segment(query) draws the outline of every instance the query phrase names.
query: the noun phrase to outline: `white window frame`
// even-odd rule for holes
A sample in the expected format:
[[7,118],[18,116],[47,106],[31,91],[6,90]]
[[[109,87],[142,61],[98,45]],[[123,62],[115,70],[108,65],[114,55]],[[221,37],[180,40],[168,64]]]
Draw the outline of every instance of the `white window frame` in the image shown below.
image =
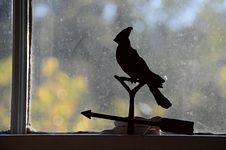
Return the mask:
[[26,82],[27,76],[26,69],[27,71],[26,59],[24,59],[28,56],[26,55],[27,49],[26,42],[27,44],[26,31],[26,22],[27,18],[23,16],[26,16],[26,10],[27,1],[25,0],[14,0],[13,3],[13,44],[12,65],[12,89],[11,110],[11,122],[10,131],[15,134],[20,132],[20,134],[25,133],[26,115],[26,111],[27,107],[26,106],[27,101],[26,96]]
[[29,60],[28,60],[30,48],[30,42],[29,40],[30,34],[28,31],[29,10],[28,7],[30,2],[31,4],[31,0],[14,0],[12,1],[13,13],[13,41],[12,64],[12,83],[11,114],[11,118],[10,129],[11,133],[16,134],[21,134],[26,133],[26,127],[28,123],[28,113],[29,115],[28,108],[28,82],[28,64]]
[[[70,134],[56,134],[52,135],[44,134],[36,134],[30,135],[26,134],[29,121],[29,80],[30,46],[30,36],[29,19],[32,19],[28,16],[31,10],[29,6],[33,0],[13,0],[13,42],[12,81],[12,88],[11,111],[11,121],[10,130],[12,134],[8,135],[11,138],[5,138],[5,136],[0,135],[0,143],[4,143],[1,147],[11,146],[12,150],[14,148],[20,149],[21,148],[29,149],[33,146],[38,144],[38,149],[50,147],[49,148],[59,149],[63,148],[94,149],[98,149],[102,148],[109,149],[118,149],[116,148],[125,149],[149,149],[153,148],[164,149],[168,148],[181,149],[214,149],[226,149],[226,136],[224,135],[221,136],[217,135],[213,136],[191,135],[150,136],[135,136],[101,135],[81,135],[77,134],[73,136]],[[13,142],[17,142],[13,146],[9,144]],[[20,134],[20,136],[14,135],[16,134]],[[27,144],[27,140],[31,141]],[[46,143],[44,145],[41,143]]]

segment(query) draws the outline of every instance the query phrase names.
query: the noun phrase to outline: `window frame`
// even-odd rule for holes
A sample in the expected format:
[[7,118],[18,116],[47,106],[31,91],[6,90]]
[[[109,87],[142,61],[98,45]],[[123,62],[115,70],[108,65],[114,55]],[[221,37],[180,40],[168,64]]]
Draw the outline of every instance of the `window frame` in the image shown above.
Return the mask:
[[[29,95],[30,90],[29,79],[30,56],[31,48],[30,50],[31,36],[31,27],[29,26],[31,23],[31,8],[32,0],[13,0],[13,43],[12,66],[12,87],[11,110],[11,119],[10,130],[12,134],[27,134],[27,129],[29,125]],[[185,144],[190,142],[185,142],[188,139],[194,139],[192,141],[198,138],[194,135],[182,136],[178,135],[168,136],[126,136],[128,135],[122,136],[107,136],[108,138],[102,135],[98,135],[82,134],[83,135],[76,134],[73,139],[80,141],[93,139],[100,140],[98,143],[102,142],[107,143],[109,142],[109,138],[115,141],[119,140],[117,138],[123,139],[124,136],[128,140],[133,140],[137,138],[155,140],[164,138],[169,139],[173,138],[174,139],[184,139]],[[207,139],[216,143],[216,138],[222,139],[226,137],[225,135],[219,136],[220,135],[210,136],[199,136],[202,141],[202,138]],[[71,135],[65,133],[66,135],[55,134],[55,137],[65,137],[70,139]],[[49,136],[40,134],[39,133],[38,137],[44,137]],[[2,139],[2,136],[0,136],[0,139]],[[142,141],[141,143],[138,145],[142,145]],[[224,145],[221,143],[222,147]],[[36,137],[37,135],[32,136]],[[53,136],[50,140],[52,140]],[[15,137],[18,138],[18,136]]]
[[16,134],[22,134],[26,133],[26,129],[28,122],[28,117],[29,111],[28,113],[29,108],[28,103],[28,62],[29,62],[28,57],[29,51],[30,45],[29,47],[30,42],[29,37],[30,34],[28,30],[29,11],[28,6],[30,6],[31,2],[31,0],[14,0],[12,1],[13,23],[13,41],[12,64],[12,85],[11,108],[11,118],[10,129],[11,133]]
[[31,29],[29,26],[31,19],[29,15],[32,0],[13,0],[13,39],[12,74],[12,87],[11,110],[11,123],[10,128],[11,134],[1,134],[0,137],[1,148],[14,149],[29,149],[32,147],[35,149],[48,149],[52,148],[57,149],[67,148],[90,149],[100,149],[100,146],[104,148],[111,149],[123,148],[125,149],[129,148],[136,149],[148,149],[152,148],[157,149],[164,149],[168,148],[179,149],[183,148],[184,149],[225,149],[226,145],[225,141],[226,137],[225,135],[174,135],[152,136],[142,136],[114,135],[70,134],[26,134],[29,123],[29,92],[30,88],[29,81],[30,46],[31,35],[30,37]]
[[225,150],[226,148],[225,137],[217,136],[156,136],[134,136],[128,135],[124,136],[102,135],[91,135],[93,134],[85,135],[70,135],[66,134],[58,135],[60,134],[48,135],[39,135],[32,135],[0,136],[1,148],[9,150],[11,149],[15,150],[16,149],[30,150],[32,147],[32,150],[41,150],[39,149],[47,150],[51,149],[58,150],[66,149],[97,150],[103,149],[112,150],[122,149],[129,150],[148,150],[153,149],[164,150],[168,149],[171,150],[203,150],[201,149],[209,150]]

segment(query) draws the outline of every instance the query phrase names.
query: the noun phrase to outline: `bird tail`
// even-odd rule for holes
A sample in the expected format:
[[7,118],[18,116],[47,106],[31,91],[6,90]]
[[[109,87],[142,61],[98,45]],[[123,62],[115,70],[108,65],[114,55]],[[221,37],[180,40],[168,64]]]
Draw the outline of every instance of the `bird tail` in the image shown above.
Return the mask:
[[160,92],[158,88],[154,87],[150,84],[147,84],[155,99],[157,103],[157,104],[166,109],[167,109],[172,106],[171,102]]

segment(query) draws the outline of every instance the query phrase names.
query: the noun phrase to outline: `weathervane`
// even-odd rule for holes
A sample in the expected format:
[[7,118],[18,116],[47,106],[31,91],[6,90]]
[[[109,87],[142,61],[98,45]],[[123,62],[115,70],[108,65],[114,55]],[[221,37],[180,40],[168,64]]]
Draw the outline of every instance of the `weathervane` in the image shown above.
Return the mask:
[[[166,118],[158,117],[158,121],[154,121],[146,119],[134,119],[134,102],[136,93],[145,85],[147,85],[150,91],[153,95],[158,105],[166,109],[172,106],[171,102],[160,92],[159,88],[163,88],[162,84],[165,82],[163,78],[151,71],[144,60],[139,56],[136,50],[132,48],[130,43],[129,36],[133,28],[129,27],[119,33],[114,40],[118,45],[116,52],[116,58],[118,63],[122,69],[129,77],[120,77],[116,75],[114,77],[119,81],[129,94],[130,99],[129,106],[129,110],[128,117],[123,117],[94,113],[90,110],[82,112],[82,114],[90,119],[94,117],[112,120],[124,122],[128,122],[127,130],[127,134],[134,134],[134,124],[142,124],[154,126],[158,126],[162,131],[183,134],[193,134],[193,130],[194,122],[175,119]],[[128,81],[132,83],[139,83],[135,87],[131,89],[126,83]]]

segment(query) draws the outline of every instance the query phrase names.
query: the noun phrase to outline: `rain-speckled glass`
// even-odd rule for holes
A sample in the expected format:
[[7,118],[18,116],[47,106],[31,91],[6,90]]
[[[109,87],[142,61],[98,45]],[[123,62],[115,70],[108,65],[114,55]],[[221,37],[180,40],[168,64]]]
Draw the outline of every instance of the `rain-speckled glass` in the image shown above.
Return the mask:
[[125,0],[121,1],[115,0],[34,0],[33,5],[32,44],[32,81],[31,126],[38,131],[99,131],[115,127],[113,122],[100,119],[94,119],[90,120],[82,116],[79,112],[90,109],[96,112],[112,115],[124,116],[128,115],[129,98],[128,94],[119,82],[115,79],[113,75],[126,76],[117,63],[115,58],[115,54],[117,45],[113,40],[121,30],[129,26],[134,28],[130,37],[132,45],[144,59],[152,71],[167,79],[161,92],[172,102],[172,107],[166,110],[157,105],[152,95],[145,85],[137,94],[135,101],[135,115],[149,118],[158,116],[195,121],[195,132],[226,133],[226,36],[226,0],[217,0],[213,1],[203,0],[172,0],[168,1],[162,0]]
[[10,108],[11,96],[12,70],[12,24],[12,0],[0,0],[0,131],[4,131],[9,129],[10,127]]

